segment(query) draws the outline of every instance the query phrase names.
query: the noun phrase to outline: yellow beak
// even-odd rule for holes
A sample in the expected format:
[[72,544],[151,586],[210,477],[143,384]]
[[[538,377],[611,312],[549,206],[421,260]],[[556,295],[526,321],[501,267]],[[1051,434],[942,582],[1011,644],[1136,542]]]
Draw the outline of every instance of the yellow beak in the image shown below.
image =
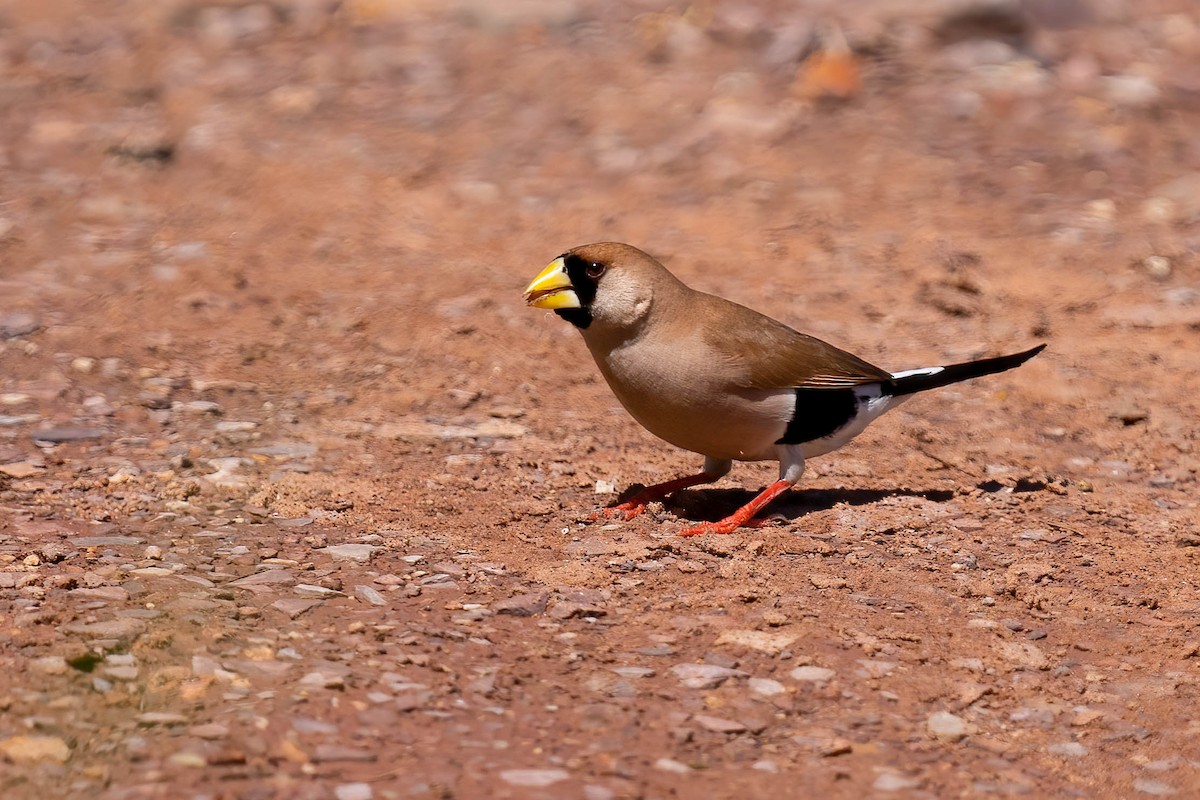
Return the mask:
[[564,259],[560,257],[552,262],[529,284],[524,293],[525,302],[528,306],[553,310],[562,309],[580,308],[581,304],[568,275],[567,276]]

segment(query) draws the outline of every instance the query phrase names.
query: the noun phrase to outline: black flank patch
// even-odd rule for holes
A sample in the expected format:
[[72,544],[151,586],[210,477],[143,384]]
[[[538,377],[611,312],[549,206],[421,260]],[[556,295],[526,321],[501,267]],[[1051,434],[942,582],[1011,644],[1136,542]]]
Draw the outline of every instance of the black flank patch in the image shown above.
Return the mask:
[[796,389],[796,408],[783,436],[776,444],[790,445],[803,443],[829,436],[848,423],[858,411],[858,402],[853,389],[801,389]]

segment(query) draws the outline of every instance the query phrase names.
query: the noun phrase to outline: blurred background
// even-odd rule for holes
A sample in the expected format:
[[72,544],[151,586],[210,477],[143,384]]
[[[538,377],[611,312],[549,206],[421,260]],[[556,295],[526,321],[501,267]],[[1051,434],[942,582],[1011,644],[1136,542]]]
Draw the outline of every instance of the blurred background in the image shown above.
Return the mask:
[[[276,2],[45,2],[0,5],[0,354],[10,395],[8,435],[31,425],[78,423],[156,438],[179,421],[178,403],[218,401],[258,412],[264,426],[327,422],[354,437],[402,414],[435,426],[466,417],[513,419],[559,437],[621,419],[567,325],[521,306],[519,292],[529,277],[564,249],[590,240],[626,240],[657,255],[688,282],[758,308],[894,369],[1053,341],[1031,399],[1139,422],[1151,403],[1174,409],[1154,417],[1174,437],[1194,409],[1200,182],[1200,15],[1187,0],[952,0],[829,2],[600,3],[583,0],[280,0]],[[34,409],[21,397],[68,402]],[[558,391],[548,416],[538,408]]]

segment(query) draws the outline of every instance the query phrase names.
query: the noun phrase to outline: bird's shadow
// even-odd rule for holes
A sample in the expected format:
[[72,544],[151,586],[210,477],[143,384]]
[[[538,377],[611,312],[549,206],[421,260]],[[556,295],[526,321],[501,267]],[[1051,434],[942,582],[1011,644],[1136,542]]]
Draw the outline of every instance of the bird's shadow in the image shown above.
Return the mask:
[[[805,489],[789,491],[769,505],[760,516],[780,516],[788,520],[794,520],[809,513],[831,509],[842,504],[853,506],[871,505],[890,497],[918,497],[933,502],[947,502],[955,497],[954,490],[938,489],[848,489]],[[741,489],[730,488],[726,489],[693,489],[676,492],[663,502],[677,516],[692,521],[715,521],[725,518],[752,500],[758,493]],[[621,494],[621,502],[635,494],[641,487],[635,485]]]

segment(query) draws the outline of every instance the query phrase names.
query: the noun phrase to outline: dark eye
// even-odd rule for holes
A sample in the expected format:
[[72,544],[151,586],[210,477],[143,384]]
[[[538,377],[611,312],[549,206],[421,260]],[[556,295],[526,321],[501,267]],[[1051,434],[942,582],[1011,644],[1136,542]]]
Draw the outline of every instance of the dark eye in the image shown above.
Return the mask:
[[592,262],[587,265],[585,271],[587,276],[592,279],[598,279],[604,274],[607,268],[605,264],[598,262]]

